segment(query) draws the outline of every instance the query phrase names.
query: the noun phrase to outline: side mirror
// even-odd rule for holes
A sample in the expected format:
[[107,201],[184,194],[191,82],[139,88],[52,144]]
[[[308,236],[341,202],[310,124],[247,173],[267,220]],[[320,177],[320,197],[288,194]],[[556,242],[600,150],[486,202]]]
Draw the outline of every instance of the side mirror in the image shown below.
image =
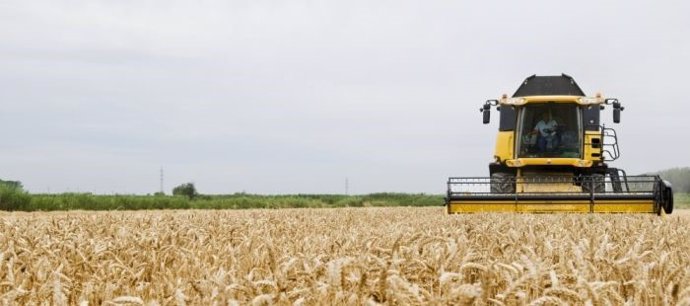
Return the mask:
[[620,119],[621,113],[624,109],[625,108],[621,106],[621,104],[617,99],[613,98],[610,98],[605,100],[605,104],[609,104],[613,106],[613,122],[617,124],[618,123],[620,123]]
[[483,113],[483,124],[488,124],[490,121],[490,105],[486,104],[485,104],[482,111]]
[[621,113],[624,109],[618,101],[619,100],[615,100],[612,104],[613,104],[613,119],[614,123],[620,123],[620,119]]
[[499,102],[498,100],[487,100],[483,106],[480,110],[483,114],[483,123],[487,125],[490,121],[490,112],[491,106],[498,106]]
[[613,113],[613,122],[616,123],[620,123],[620,119],[621,109],[619,108],[614,108]]

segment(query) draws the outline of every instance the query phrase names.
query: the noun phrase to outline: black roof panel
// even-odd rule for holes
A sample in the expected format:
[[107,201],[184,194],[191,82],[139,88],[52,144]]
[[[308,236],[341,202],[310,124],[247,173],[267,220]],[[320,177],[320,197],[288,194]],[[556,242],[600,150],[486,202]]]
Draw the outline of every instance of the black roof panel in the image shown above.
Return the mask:
[[561,76],[539,76],[533,75],[527,78],[521,85],[514,94],[513,97],[535,96],[540,95],[560,95],[585,96],[584,92],[582,91],[573,78],[563,73]]

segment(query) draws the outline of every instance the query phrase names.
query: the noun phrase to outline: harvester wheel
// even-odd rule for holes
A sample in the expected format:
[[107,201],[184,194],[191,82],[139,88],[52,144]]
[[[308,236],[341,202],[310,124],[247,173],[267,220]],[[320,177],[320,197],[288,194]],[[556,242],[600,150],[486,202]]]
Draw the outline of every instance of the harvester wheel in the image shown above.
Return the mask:
[[666,214],[671,214],[673,211],[674,206],[672,189],[668,186],[664,191],[664,206],[663,208]]
[[514,174],[501,172],[491,173],[491,193],[515,193],[515,178]]
[[595,193],[601,193],[605,192],[605,175],[597,173],[589,175],[586,180],[582,182],[582,187],[583,191],[588,193],[593,191]]

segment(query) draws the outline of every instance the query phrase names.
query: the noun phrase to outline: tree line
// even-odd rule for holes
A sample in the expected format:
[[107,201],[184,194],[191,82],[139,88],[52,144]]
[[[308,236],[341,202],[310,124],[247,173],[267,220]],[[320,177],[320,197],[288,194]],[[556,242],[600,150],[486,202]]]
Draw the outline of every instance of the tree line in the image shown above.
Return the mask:
[[690,167],[683,167],[681,168],[673,168],[660,171],[655,173],[659,175],[662,178],[671,182],[674,192],[683,193],[690,193]]

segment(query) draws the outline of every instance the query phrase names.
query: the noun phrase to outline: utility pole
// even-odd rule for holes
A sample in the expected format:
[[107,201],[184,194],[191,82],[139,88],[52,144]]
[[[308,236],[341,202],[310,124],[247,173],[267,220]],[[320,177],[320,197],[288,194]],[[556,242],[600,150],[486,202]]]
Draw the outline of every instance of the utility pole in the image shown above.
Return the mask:
[[349,181],[347,177],[345,179],[345,195],[349,195]]

